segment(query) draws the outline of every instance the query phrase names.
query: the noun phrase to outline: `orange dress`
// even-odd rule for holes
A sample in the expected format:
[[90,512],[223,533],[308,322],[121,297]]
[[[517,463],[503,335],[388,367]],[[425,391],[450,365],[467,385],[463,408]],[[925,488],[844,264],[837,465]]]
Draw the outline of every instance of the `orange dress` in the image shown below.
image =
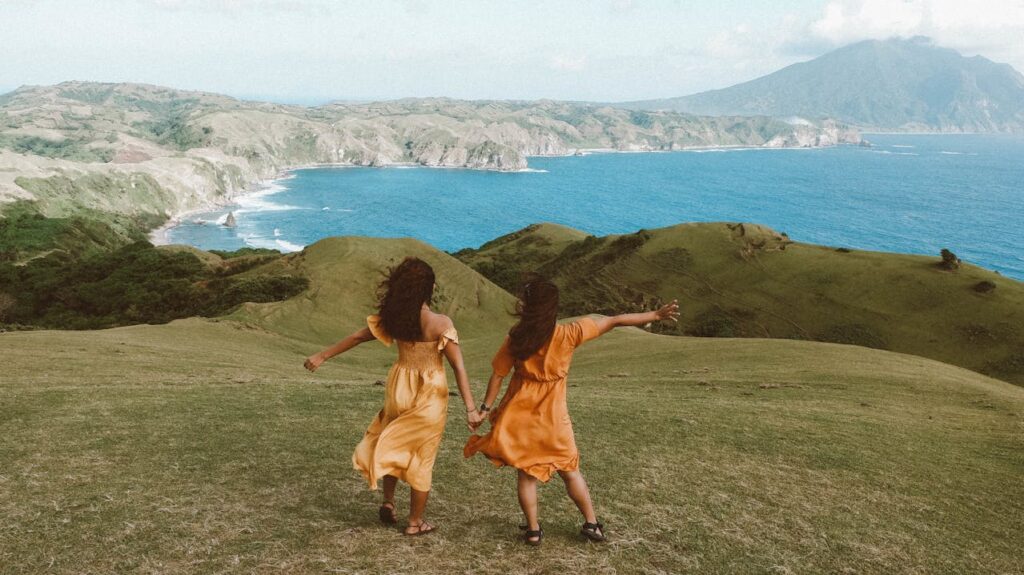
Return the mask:
[[[398,359],[389,372],[386,384],[384,407],[371,423],[362,440],[356,448],[352,459],[354,468],[362,473],[372,489],[376,489],[378,480],[387,475],[396,476],[418,491],[429,491],[431,487],[432,470],[447,418],[448,388],[442,357],[445,346],[450,342],[458,343],[457,331],[452,327],[443,333],[439,340],[428,342],[398,341]],[[372,315],[367,318],[368,328],[378,340],[389,347],[394,340],[384,330],[379,316]]]
[[503,399],[490,415],[491,429],[485,436],[472,435],[464,447],[464,457],[470,457],[480,451],[496,466],[510,465],[546,483],[556,471],[572,471],[578,469],[579,456],[567,407],[567,376],[573,353],[578,346],[601,335],[594,320],[586,318],[567,325],[557,325],[550,341],[535,354],[523,361],[515,360],[509,350],[509,341],[507,337],[491,363],[495,373],[504,376],[515,366],[515,370]]

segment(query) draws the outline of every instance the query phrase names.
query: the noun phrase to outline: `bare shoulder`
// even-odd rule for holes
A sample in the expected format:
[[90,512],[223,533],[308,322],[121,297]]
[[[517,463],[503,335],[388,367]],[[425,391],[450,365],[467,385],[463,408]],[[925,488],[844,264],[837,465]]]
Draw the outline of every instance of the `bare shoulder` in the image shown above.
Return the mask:
[[447,316],[443,314],[428,311],[423,318],[424,335],[430,339],[434,339],[441,336],[445,331],[454,326],[453,321]]

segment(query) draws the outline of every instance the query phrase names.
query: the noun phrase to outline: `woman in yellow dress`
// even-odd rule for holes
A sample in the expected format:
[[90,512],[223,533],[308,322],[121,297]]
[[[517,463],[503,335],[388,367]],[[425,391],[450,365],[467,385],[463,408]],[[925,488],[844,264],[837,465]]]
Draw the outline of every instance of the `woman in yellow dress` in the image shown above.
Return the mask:
[[518,306],[518,320],[492,361],[493,371],[484,400],[479,409],[482,418],[497,397],[504,378],[515,368],[508,388],[500,403],[490,415],[491,430],[484,436],[470,436],[464,449],[465,458],[481,452],[496,466],[512,466],[518,470],[518,498],[526,519],[524,541],[531,545],[540,545],[543,535],[538,519],[537,482],[547,482],[556,471],[565,484],[567,492],[585,518],[580,534],[592,541],[605,541],[604,526],[597,520],[587,485],[579,469],[579,458],[566,401],[567,376],[574,351],[581,345],[619,326],[638,326],[662,320],[678,320],[678,306],[675,301],[652,312],[620,315],[596,319],[586,318],[567,324],[557,324],[559,295],[557,285],[540,278],[534,278],[525,284]]
[[449,317],[432,312],[429,306],[434,291],[435,277],[432,268],[421,260],[409,257],[391,270],[379,289],[379,313],[368,317],[366,326],[333,345],[307,358],[304,366],[313,372],[325,361],[362,343],[376,339],[388,347],[397,340],[398,359],[389,371],[386,385],[384,406],[371,423],[353,455],[353,467],[364,475],[371,489],[377,489],[378,480],[383,479],[383,501],[379,511],[379,519],[386,524],[397,524],[394,494],[398,480],[405,481],[411,487],[410,508],[405,535],[424,535],[437,528],[423,518],[432,480],[432,470],[446,422],[449,393],[442,358],[446,357],[453,369],[471,428],[483,418],[476,410],[466,373],[455,327]]

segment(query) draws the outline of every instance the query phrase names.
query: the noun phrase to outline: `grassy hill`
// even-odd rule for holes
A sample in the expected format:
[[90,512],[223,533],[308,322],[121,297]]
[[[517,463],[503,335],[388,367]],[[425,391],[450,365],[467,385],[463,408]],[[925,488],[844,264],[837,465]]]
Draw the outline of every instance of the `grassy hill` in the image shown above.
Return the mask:
[[456,256],[507,289],[514,289],[522,271],[539,270],[563,287],[563,309],[569,315],[644,307],[678,296],[683,318],[671,333],[720,337],[763,337],[838,342],[914,354],[958,365],[1022,385],[1024,379],[1024,284],[966,263],[953,272],[937,266],[941,258],[854,250],[793,242],[783,235],[757,224],[688,224],[618,236],[592,237],[554,225],[532,226]]
[[302,294],[285,302],[265,304],[247,304],[228,317],[300,340],[323,342],[348,335],[347,326],[365,324],[366,316],[375,312],[375,294],[385,268],[397,264],[406,256],[421,257],[433,267],[437,276],[434,308],[452,317],[460,331],[467,334],[502,333],[508,329],[500,327],[510,322],[515,298],[453,257],[417,240],[355,237],[336,237],[322,240],[297,253],[283,257],[273,264],[250,272],[264,275],[289,274],[308,278],[311,286]]
[[[1024,483],[1024,389],[969,371],[923,358],[854,346],[790,340],[669,337],[634,329],[615,332],[582,348],[574,363],[569,397],[585,472],[613,542],[599,547],[578,542],[576,513],[557,484],[542,489],[542,515],[548,538],[540,550],[519,545],[513,473],[460,457],[466,431],[455,406],[437,462],[429,515],[442,529],[430,537],[410,540],[376,522],[377,499],[350,468],[350,453],[382,402],[382,380],[395,352],[371,342],[310,375],[301,368],[303,357],[358,326],[370,310],[380,267],[408,253],[426,257],[438,270],[439,308],[454,315],[476,393],[482,393],[491,355],[510,324],[509,296],[453,258],[414,241],[334,238],[268,265],[299,268],[312,284],[304,295],[289,301],[248,306],[231,318],[187,320],[90,332],[43,331],[0,333],[5,368],[0,373],[0,562],[5,573],[156,572],[414,573],[707,572],[1006,573],[1023,571]],[[574,239],[572,231],[545,226],[553,242]],[[725,227],[697,226],[710,246]],[[763,253],[757,268],[775,269]],[[784,255],[812,248],[793,244]]]

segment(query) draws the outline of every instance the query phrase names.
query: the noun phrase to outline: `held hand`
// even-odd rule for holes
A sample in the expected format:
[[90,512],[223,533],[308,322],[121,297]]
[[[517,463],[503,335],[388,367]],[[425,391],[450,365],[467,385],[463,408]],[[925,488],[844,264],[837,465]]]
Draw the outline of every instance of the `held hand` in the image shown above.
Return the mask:
[[315,372],[323,363],[325,359],[321,353],[316,353],[306,359],[304,363],[304,367],[311,372]]
[[477,410],[472,411],[467,413],[467,420],[468,426],[471,432],[475,432],[480,426],[484,420],[484,415]]
[[679,312],[679,307],[676,299],[669,303],[663,306],[654,312],[657,320],[670,320],[674,322],[678,322]]

